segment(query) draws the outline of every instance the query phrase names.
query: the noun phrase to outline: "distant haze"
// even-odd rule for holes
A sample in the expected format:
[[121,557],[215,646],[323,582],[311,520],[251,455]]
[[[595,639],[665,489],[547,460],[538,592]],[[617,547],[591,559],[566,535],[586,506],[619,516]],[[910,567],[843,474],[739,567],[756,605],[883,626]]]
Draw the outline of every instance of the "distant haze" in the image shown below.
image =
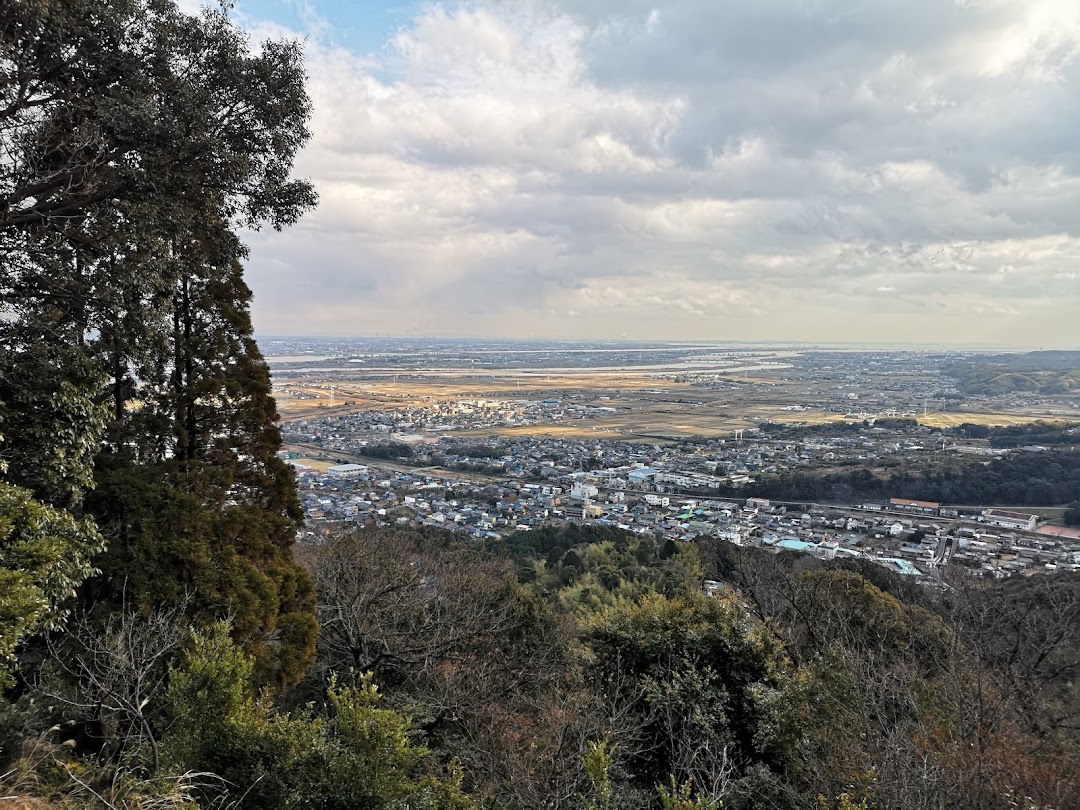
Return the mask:
[[551,0],[418,4],[306,0],[242,0],[236,16],[257,38],[290,33],[306,37],[314,136],[296,168],[318,186],[322,205],[288,232],[252,234],[248,279],[255,293],[256,328],[263,334],[354,334],[941,343],[1080,347],[1080,4],[1075,0],[911,0],[907,2],[670,0]]

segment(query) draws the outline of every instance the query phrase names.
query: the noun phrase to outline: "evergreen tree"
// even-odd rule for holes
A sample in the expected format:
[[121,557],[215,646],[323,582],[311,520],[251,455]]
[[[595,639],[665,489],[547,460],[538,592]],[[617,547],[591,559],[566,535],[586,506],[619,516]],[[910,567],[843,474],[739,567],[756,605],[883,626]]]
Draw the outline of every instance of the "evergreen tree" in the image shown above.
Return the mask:
[[101,561],[108,582],[99,583],[96,595],[133,598],[146,609],[188,597],[197,614],[206,620],[230,614],[236,637],[258,655],[261,677],[285,681],[298,680],[312,654],[315,634],[313,593],[307,576],[291,559],[290,550],[301,516],[291,469],[275,456],[280,444],[268,370],[252,338],[248,306],[250,292],[242,280],[241,247],[223,227],[214,240],[207,237],[191,245],[182,260],[188,268],[177,278],[170,306],[172,331],[152,375],[147,374],[136,388],[140,407],[129,417],[139,428],[117,429],[118,435],[130,435],[136,447],[113,447],[99,458],[100,489],[89,500],[102,525],[112,526],[116,540]]
[[719,600],[696,593],[670,600],[658,594],[646,595],[633,604],[616,606],[597,616],[586,628],[585,640],[595,659],[593,680],[613,704],[627,706],[640,723],[640,744],[627,763],[636,780],[645,790],[674,781],[675,785],[692,784],[703,800],[728,802],[740,793],[754,795],[756,800],[734,806],[790,806],[775,798],[786,791],[784,773],[795,745],[800,696],[777,641],[764,627],[748,619],[747,605],[734,595]]
[[[170,0],[126,0],[105,4],[89,0],[0,0],[0,144],[9,158],[0,167],[0,251],[6,271],[0,279],[0,405],[8,483],[31,493],[40,505],[65,511],[77,522],[91,514],[111,546],[95,563],[105,572],[83,590],[84,599],[100,609],[130,599],[145,611],[183,598],[200,621],[231,614],[237,639],[255,653],[260,677],[281,682],[297,679],[313,653],[315,628],[310,581],[289,555],[300,512],[289,470],[274,457],[279,443],[268,373],[253,340],[241,264],[246,251],[233,232],[238,227],[287,226],[316,201],[310,184],[289,178],[293,157],[309,136],[301,52],[295,43],[269,41],[254,52],[222,8],[187,16]],[[98,546],[92,538],[68,550],[83,562]]]

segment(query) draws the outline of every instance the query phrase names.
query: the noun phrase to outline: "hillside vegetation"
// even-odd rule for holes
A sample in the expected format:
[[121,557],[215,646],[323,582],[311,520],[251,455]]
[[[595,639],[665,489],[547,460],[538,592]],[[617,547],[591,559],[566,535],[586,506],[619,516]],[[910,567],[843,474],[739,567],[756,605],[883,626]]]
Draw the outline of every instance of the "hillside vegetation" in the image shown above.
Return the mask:
[[[1057,506],[1080,500],[1080,453],[1075,452],[1080,440],[1080,423],[1042,420],[1020,425],[993,427],[965,422],[941,432],[946,439],[967,442],[971,440],[984,441],[990,448],[1008,450],[1036,446],[1035,452],[1017,452],[987,460],[979,456],[921,452],[898,459],[883,458],[860,462],[845,458],[835,463],[821,462],[815,469],[758,475],[749,486],[720,486],[720,495],[736,498],[755,496],[791,502],[848,503],[897,497],[961,505]],[[762,431],[792,441],[815,437],[823,432],[820,426],[793,427],[762,424]],[[875,427],[918,428],[914,420],[877,420]],[[834,432],[848,431],[854,434],[869,428],[867,423],[851,422],[836,428]]]
[[874,470],[865,466],[787,472],[776,475],[762,475],[751,484],[739,487],[721,487],[721,493],[733,497],[757,496],[792,502],[849,503],[898,497],[952,504],[997,504],[1031,506],[1061,505],[1080,498],[1080,453],[1062,450],[1037,453],[1019,453],[985,462],[970,458],[962,459],[933,460],[923,465],[898,465],[892,469]]
[[1080,352],[1062,351],[1042,351],[1023,354],[1009,354],[983,357],[945,366],[944,372],[955,379],[963,392],[968,395],[995,396],[1018,392],[1022,392],[1047,395],[1064,394],[1080,391]]
[[[1078,808],[1077,670],[1080,665],[1080,577],[1070,574],[991,582],[951,579],[949,590],[935,595],[868,563],[836,564],[707,540],[699,546],[663,541],[610,528],[567,526],[514,534],[481,548],[458,534],[368,529],[296,550],[315,584],[321,630],[314,661],[298,684],[275,696],[259,691],[253,657],[235,642],[227,620],[190,631],[178,610],[115,615],[103,624],[81,617],[68,624],[69,637],[46,648],[57,665],[6,704],[2,737],[8,793],[46,797],[51,807],[167,806],[304,807],[820,808],[949,806],[963,808]],[[703,576],[725,583],[714,597],[701,594]]]

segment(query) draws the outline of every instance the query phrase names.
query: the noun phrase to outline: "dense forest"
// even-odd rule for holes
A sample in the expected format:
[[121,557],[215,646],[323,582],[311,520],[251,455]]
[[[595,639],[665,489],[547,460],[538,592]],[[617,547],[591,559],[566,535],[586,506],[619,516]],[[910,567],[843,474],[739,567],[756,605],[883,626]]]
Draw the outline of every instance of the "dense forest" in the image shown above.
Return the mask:
[[[242,229],[288,226],[317,202],[311,185],[290,175],[310,114],[301,51],[293,41],[250,43],[221,7],[191,17],[169,0],[0,0],[0,545],[0,804],[17,808],[326,808],[828,809],[933,807],[1043,810],[1080,808],[1078,578],[1067,574],[996,583],[945,577],[940,591],[922,590],[873,567],[845,567],[708,540],[697,546],[609,529],[569,526],[520,533],[483,545],[453,534],[369,529],[296,547],[301,515],[291,470],[275,456],[280,444],[268,370],[252,338]],[[1049,487],[1075,487],[1077,467],[1067,453],[1024,456]]]
[[[1058,506],[1080,500],[1080,454],[1075,450],[1080,441],[1080,425],[1074,422],[1039,421],[1020,425],[996,427],[967,423],[941,431],[946,438],[984,440],[991,449],[1014,449],[1033,445],[1039,448],[1033,452],[1013,453],[988,460],[970,456],[927,454],[906,463],[897,460],[887,461],[874,468],[849,462],[809,470],[791,470],[775,475],[759,475],[750,486],[721,486],[718,493],[730,497],[757,496],[792,502],[848,503],[897,497],[964,505]],[[759,426],[764,434],[796,441],[824,434],[858,433],[872,427],[864,421],[832,424],[799,426],[764,424]],[[917,429],[918,423],[911,419],[876,420],[874,428]]]
[[1080,498],[1080,452],[1049,451],[1045,452],[1011,454],[986,463],[970,460],[935,463],[924,469],[914,469],[901,465],[890,470],[875,471],[865,467],[848,467],[841,470],[791,471],[772,476],[762,476],[747,486],[721,489],[721,493],[733,497],[759,496],[784,501],[831,503],[851,503],[864,500],[877,500],[899,497],[962,505],[994,504],[1020,506],[1062,505]]

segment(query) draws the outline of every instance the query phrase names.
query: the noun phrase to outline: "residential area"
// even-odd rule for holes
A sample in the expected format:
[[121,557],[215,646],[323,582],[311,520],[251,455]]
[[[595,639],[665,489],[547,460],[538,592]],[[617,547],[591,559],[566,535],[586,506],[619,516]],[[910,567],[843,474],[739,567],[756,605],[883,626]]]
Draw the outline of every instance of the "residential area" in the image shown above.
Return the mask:
[[[601,440],[589,441],[535,437],[464,442],[456,436],[400,433],[408,425],[388,420],[373,428],[368,420],[332,416],[289,424],[290,443],[281,453],[296,469],[307,521],[302,540],[315,543],[325,533],[369,525],[428,526],[460,531],[484,540],[560,522],[596,523],[684,542],[714,536],[738,545],[751,545],[826,558],[867,558],[899,574],[933,582],[944,565],[960,566],[974,576],[998,577],[1080,568],[1080,530],[1047,524],[1036,512],[969,505],[960,507],[900,498],[829,504],[783,502],[738,494],[758,476],[856,463],[877,464],[951,454],[994,457],[1004,452],[1035,453],[1037,446],[1001,451],[974,440],[952,443],[926,427],[865,427],[796,438],[760,430],[740,431],[737,438],[667,444]],[[409,454],[390,460],[364,458],[365,452],[382,446],[378,434],[396,438]],[[454,466],[475,469],[476,455],[482,456],[484,474],[455,473]],[[312,461],[317,454],[336,463]]]

